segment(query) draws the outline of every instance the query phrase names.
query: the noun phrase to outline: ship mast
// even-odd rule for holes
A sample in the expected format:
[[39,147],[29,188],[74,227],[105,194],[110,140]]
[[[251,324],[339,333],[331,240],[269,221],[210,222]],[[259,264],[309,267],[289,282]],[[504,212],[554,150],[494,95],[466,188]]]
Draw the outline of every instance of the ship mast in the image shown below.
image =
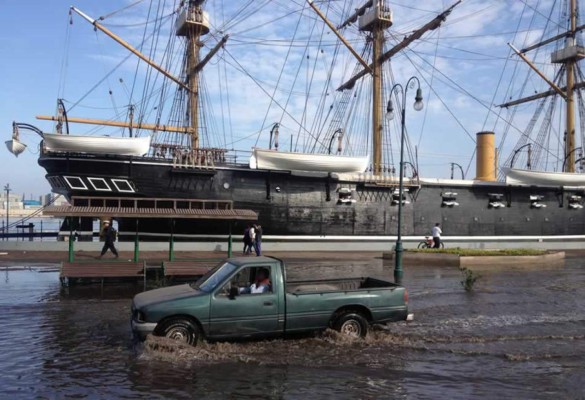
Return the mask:
[[[569,57],[566,61],[566,80],[567,84],[566,95],[566,115],[565,160],[565,172],[575,172],[575,124],[574,85],[574,72],[577,57]],[[567,37],[567,49],[576,49],[576,37],[575,39],[576,29],[577,7],[576,0],[570,0],[570,30]]]
[[[383,0],[370,0],[345,22],[341,26],[345,26],[359,18],[359,31],[370,31],[373,48],[373,58],[369,68],[363,69],[339,87],[338,91],[352,89],[357,81],[371,72],[373,89],[372,112],[373,134],[373,173],[378,176],[382,171],[382,149],[383,115],[382,65],[393,56],[429,31],[438,28],[455,7],[460,4],[461,0],[456,1],[453,5],[424,25],[407,36],[403,40],[388,51],[383,52],[385,40],[384,31],[392,25],[392,12]],[[366,11],[368,7],[372,8]]]
[[[382,58],[383,54],[385,40],[384,35],[384,31],[393,25],[391,9],[386,5],[384,0],[374,0],[367,3],[363,8],[362,14],[359,18],[359,31],[369,31],[372,44],[372,63],[364,71],[364,75],[370,71],[372,75],[372,119],[373,139],[372,143],[373,159],[373,175],[380,175],[382,172],[382,148],[383,126],[383,113],[382,68],[385,60]],[[370,7],[366,12],[365,7]]]
[[193,150],[199,148],[199,83],[200,59],[201,37],[209,32],[209,24],[208,15],[203,11],[202,6],[205,0],[188,0],[188,3],[182,12],[177,22],[176,36],[184,36],[186,39],[186,60],[185,65],[186,83],[189,88],[188,96],[187,117],[190,128],[191,136],[191,146]]
[[[179,127],[156,124],[138,124],[133,126],[133,123],[100,120],[81,118],[68,118],[68,122],[72,122],[123,127],[152,130],[156,131],[183,132],[191,135],[191,145],[193,150],[199,148],[199,73],[203,68],[227,41],[229,35],[225,35],[204,58],[200,61],[200,49],[203,45],[201,41],[201,36],[208,34],[210,30],[209,18],[207,13],[203,11],[202,5],[206,0],[188,0],[186,5],[180,14],[176,22],[176,35],[186,37],[186,53],[184,69],[186,77],[186,83],[171,74],[119,37],[98,22],[75,7],[70,8],[93,25],[97,29],[103,32],[151,66],[176,83],[188,93],[187,126]],[[46,116],[37,116],[37,119],[46,120],[56,120],[58,117]]]
[[382,83],[382,63],[380,59],[385,41],[384,36],[384,29],[388,26],[382,22],[385,20],[380,19],[379,23],[375,23],[372,31],[373,47],[373,79],[372,83],[373,87],[372,120],[373,134],[373,175],[380,175],[382,171],[382,147],[383,119],[382,106],[383,102]]
[[[576,38],[576,34],[585,29],[585,25],[577,26],[577,0],[569,0],[569,29],[565,32],[521,50],[517,50],[511,44],[510,46],[519,57],[524,61],[540,76],[547,82],[552,89],[547,91],[498,105],[501,107],[508,107],[543,98],[556,94],[560,94],[563,99],[565,99],[566,125],[564,151],[564,167],[563,172],[575,173],[575,103],[574,92],[581,89],[585,86],[584,82],[575,83],[575,71],[577,62],[585,57],[585,49],[581,46],[577,45]],[[563,64],[565,68],[566,78],[566,86],[561,88],[544,76],[533,63],[528,60],[524,53],[563,38],[565,39],[565,47],[552,53],[551,58],[551,63]]]

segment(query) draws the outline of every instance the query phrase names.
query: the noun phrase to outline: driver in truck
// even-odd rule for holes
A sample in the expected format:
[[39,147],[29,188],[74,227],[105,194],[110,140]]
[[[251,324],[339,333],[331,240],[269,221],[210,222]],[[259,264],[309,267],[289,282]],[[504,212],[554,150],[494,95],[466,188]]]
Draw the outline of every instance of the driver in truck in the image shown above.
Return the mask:
[[248,287],[240,288],[240,294],[255,294],[266,293],[271,291],[271,284],[269,278],[269,271],[265,268],[259,268],[256,274],[256,278],[255,282]]

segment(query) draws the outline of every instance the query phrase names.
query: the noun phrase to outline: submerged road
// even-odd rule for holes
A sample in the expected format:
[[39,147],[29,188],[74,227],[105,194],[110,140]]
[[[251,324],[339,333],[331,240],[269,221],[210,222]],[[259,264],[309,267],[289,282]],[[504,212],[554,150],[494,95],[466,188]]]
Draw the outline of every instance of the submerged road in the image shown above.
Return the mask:
[[[585,262],[576,257],[567,259],[565,267],[552,269],[484,272],[472,292],[465,292],[460,284],[461,274],[456,268],[421,266],[405,269],[404,284],[410,291],[410,311],[416,315],[413,322],[391,324],[387,330],[376,331],[365,340],[347,340],[332,332],[293,340],[207,344],[193,349],[160,338],[137,346],[130,340],[129,317],[130,298],[140,288],[121,284],[107,286],[102,293],[98,287],[77,287],[64,292],[49,264],[32,266],[24,270],[0,269],[0,311],[3,321],[0,337],[0,395],[10,399],[51,398],[200,398],[223,399],[236,397],[298,399],[311,398],[502,399],[577,399],[585,396]],[[350,274],[356,267],[321,265],[320,276]],[[376,264],[372,273],[391,277],[392,265]],[[297,274],[313,273],[311,267],[292,267]],[[24,266],[27,262],[8,262],[13,266]]]

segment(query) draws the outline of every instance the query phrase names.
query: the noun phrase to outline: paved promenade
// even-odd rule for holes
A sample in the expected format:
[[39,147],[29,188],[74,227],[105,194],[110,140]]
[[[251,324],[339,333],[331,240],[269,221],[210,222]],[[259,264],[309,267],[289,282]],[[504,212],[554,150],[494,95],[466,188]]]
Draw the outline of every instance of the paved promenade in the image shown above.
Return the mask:
[[[314,252],[286,251],[284,252],[268,252],[263,255],[278,257],[283,259],[299,261],[306,260],[334,260],[357,261],[369,260],[382,257],[382,252]],[[29,263],[57,263],[68,260],[68,252],[64,251],[0,251],[0,263],[4,263],[8,262],[12,263],[25,261]],[[175,251],[175,260],[186,259],[198,259],[227,258],[227,252],[199,251]],[[167,260],[169,256],[168,251],[141,251],[139,258],[149,263],[161,262]],[[101,253],[97,247],[95,252],[81,251],[76,251],[74,257],[75,261],[90,261],[95,259]],[[132,259],[134,253],[130,251],[120,251],[120,261]],[[103,258],[104,261],[114,258],[112,254],[108,252]],[[241,252],[234,252],[232,256],[241,256]]]
[[[264,255],[277,257],[297,263],[304,261],[313,261],[317,260],[324,262],[328,260],[333,261],[354,262],[382,259],[382,251],[357,251],[353,252],[325,251],[271,251],[263,253]],[[57,263],[68,260],[68,251],[29,251],[15,250],[13,251],[0,251],[0,265],[8,263],[12,264],[20,262],[35,263]],[[209,251],[175,251],[175,260],[186,259],[200,259],[227,258],[227,252]],[[140,251],[140,259],[150,263],[156,263],[168,260],[168,251]],[[99,256],[100,248],[96,247],[96,252],[91,252],[80,250],[75,252],[75,261],[90,261]],[[585,258],[585,249],[579,250],[564,250],[567,258]],[[120,260],[132,260],[134,252],[130,251],[120,251]],[[115,259],[109,252],[104,256],[103,260]],[[241,252],[234,252],[232,256],[241,256]]]

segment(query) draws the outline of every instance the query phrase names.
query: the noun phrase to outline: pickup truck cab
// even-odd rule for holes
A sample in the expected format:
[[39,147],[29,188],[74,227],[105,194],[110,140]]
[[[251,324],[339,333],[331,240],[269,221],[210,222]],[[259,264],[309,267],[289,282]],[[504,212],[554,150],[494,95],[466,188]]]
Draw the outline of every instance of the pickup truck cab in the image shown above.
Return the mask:
[[393,283],[371,278],[362,278],[298,281],[287,281],[285,263],[281,260],[270,257],[242,257],[228,259],[210,271],[196,282],[147,291],[137,295],[133,298],[131,323],[134,334],[143,339],[150,333],[180,340],[193,345],[203,338],[214,340],[254,337],[277,337],[292,333],[315,331],[333,328],[345,334],[358,337],[365,336],[371,324],[378,324],[407,319],[407,307],[408,295],[406,289]]

